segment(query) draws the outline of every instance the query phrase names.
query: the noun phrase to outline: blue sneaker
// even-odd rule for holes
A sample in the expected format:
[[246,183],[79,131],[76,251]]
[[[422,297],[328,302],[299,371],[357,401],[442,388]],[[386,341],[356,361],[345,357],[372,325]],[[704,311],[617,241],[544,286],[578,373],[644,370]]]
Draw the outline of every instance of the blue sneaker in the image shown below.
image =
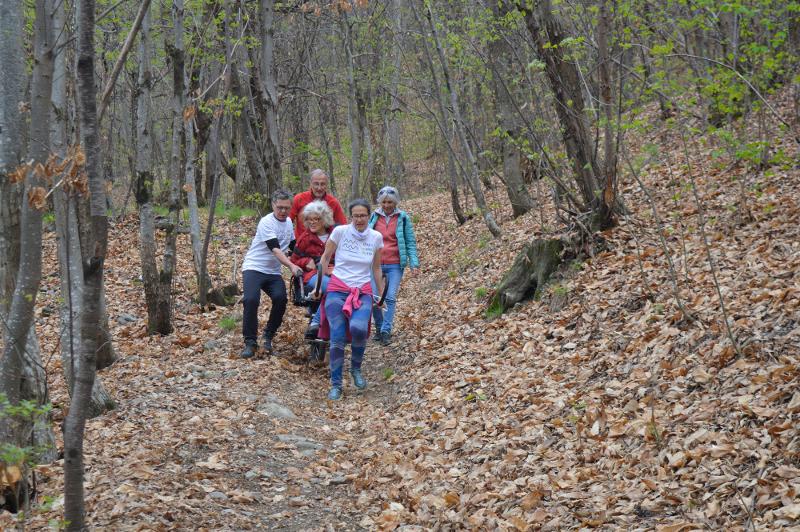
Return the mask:
[[338,386],[332,386],[327,397],[328,400],[333,401],[340,401],[343,395],[342,388]]
[[350,372],[352,377],[354,386],[359,390],[363,390],[367,387],[367,383],[365,379],[362,374],[360,369],[352,369]]

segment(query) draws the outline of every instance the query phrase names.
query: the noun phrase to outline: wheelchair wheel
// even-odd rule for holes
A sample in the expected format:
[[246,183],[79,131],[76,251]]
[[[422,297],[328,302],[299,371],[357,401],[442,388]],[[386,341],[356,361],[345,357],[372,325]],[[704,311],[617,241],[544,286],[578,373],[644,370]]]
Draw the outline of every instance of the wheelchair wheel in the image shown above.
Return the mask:
[[315,340],[310,342],[309,347],[309,363],[316,366],[323,366],[326,360],[327,343],[319,340]]

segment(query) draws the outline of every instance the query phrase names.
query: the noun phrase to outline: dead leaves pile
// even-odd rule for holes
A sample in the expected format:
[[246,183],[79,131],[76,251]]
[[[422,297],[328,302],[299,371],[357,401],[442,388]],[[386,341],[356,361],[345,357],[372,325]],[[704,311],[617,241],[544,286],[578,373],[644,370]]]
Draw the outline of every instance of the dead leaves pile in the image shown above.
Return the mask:
[[[389,349],[367,348],[371,394],[330,407],[323,403],[325,375],[307,373],[286,360],[260,360],[250,365],[226,359],[240,349],[239,330],[226,334],[216,324],[229,310],[199,315],[189,299],[194,290],[188,260],[180,266],[177,333],[165,338],[146,338],[141,322],[115,327],[122,359],[101,376],[122,408],[92,422],[88,430],[89,506],[94,527],[146,522],[152,527],[238,528],[264,526],[308,510],[308,527],[326,522],[373,529],[417,525],[427,528],[544,529],[599,527],[670,530],[797,527],[800,516],[800,308],[800,177],[796,169],[774,168],[758,175],[736,168],[737,178],[746,180],[747,217],[743,216],[741,188],[699,149],[691,163],[708,218],[705,226],[723,299],[740,353],[728,339],[699,227],[698,209],[688,193],[678,198],[674,191],[687,183],[681,146],[673,139],[664,146],[675,158],[651,164],[643,173],[658,203],[664,225],[658,228],[642,193],[634,184],[623,183],[630,215],[606,235],[608,249],[581,264],[569,264],[538,301],[526,302],[491,322],[483,316],[487,298],[524,242],[546,234],[541,220],[553,219],[548,209],[512,221],[508,212],[496,213],[503,224],[503,238],[493,241],[477,216],[459,229],[452,221],[448,197],[439,193],[401,205],[414,214],[424,275],[403,281],[395,342]],[[114,234],[108,291],[113,317],[123,312],[144,316],[133,225]],[[234,252],[240,257],[250,239],[238,225],[222,223],[211,261],[217,277],[227,281]],[[267,450],[287,457],[277,475],[245,458],[263,430],[288,436]],[[298,420],[269,420],[258,414],[258,405],[269,392],[293,409]],[[278,339],[286,346],[299,346],[304,318],[291,314]],[[310,435],[325,446],[310,457],[301,453],[288,431]],[[57,320],[42,320],[43,347],[55,351]],[[42,467],[47,492],[59,493],[59,466]],[[63,402],[55,356],[49,367],[57,401]],[[384,381],[375,372],[378,366],[392,368],[394,376]],[[338,504],[342,510],[333,522],[324,509]],[[220,352],[205,348],[210,339],[222,343]],[[488,194],[503,205],[500,188]]]
[[[744,224],[735,208],[739,193],[712,161],[700,153],[692,163],[708,219],[707,227],[717,276],[741,357],[727,339],[718,299],[698,226],[697,207],[686,197],[674,208],[667,167],[650,165],[647,182],[667,210],[664,230],[677,274],[677,290],[673,290],[666,257],[643,196],[632,186],[625,201],[638,210],[607,235],[610,250],[567,270],[537,302],[530,302],[495,321],[484,320],[486,298],[523,242],[540,232],[536,213],[504,224],[504,238],[493,242],[478,219],[457,230],[450,222],[446,195],[405,203],[422,219],[417,229],[428,274],[405,293],[400,321],[411,361],[401,379],[400,403],[381,417],[380,449],[363,452],[361,484],[372,497],[369,526],[391,528],[405,524],[461,528],[552,529],[601,526],[679,530],[748,527],[776,529],[798,526],[800,479],[800,337],[798,273],[800,269],[800,177],[796,169],[778,169],[756,176],[738,175],[750,182],[747,199],[753,220]],[[674,298],[675,291],[694,321],[686,320]],[[550,304],[566,292],[566,303]]]

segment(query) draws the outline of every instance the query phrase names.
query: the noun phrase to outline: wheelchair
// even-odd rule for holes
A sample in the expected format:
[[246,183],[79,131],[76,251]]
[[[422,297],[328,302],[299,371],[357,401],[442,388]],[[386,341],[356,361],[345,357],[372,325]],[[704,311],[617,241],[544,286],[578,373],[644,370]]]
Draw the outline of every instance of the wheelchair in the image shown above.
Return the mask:
[[[293,275],[290,286],[290,299],[293,305],[305,308],[309,324],[320,304],[320,300],[314,300],[310,292],[306,293],[302,275]],[[308,346],[307,362],[312,365],[319,366],[324,365],[327,361],[327,354],[329,342],[318,338],[313,339],[304,339]]]

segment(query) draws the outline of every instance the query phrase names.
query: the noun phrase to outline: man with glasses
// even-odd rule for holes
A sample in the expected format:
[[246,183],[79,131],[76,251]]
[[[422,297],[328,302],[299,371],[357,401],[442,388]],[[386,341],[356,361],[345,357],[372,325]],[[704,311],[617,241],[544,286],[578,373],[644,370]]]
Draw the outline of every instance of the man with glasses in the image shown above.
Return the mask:
[[347,218],[338,200],[332,195],[328,193],[328,187],[329,177],[322,169],[314,169],[310,175],[310,190],[299,193],[294,198],[289,217],[295,221],[295,238],[299,239],[305,229],[301,214],[306,205],[315,200],[325,201],[331,209],[335,225],[343,225],[347,223]]
[[258,349],[257,337],[258,329],[258,311],[261,291],[265,292],[271,300],[272,304],[268,321],[263,333],[264,348],[270,355],[273,351],[272,341],[281,324],[287,305],[288,298],[285,284],[281,275],[281,265],[289,268],[293,275],[301,275],[303,269],[289,261],[287,254],[294,244],[293,227],[289,213],[292,206],[292,195],[284,190],[278,190],[271,196],[273,212],[260,219],[254,238],[242,264],[243,288],[243,326],[244,348],[241,354],[241,358],[252,358]]

